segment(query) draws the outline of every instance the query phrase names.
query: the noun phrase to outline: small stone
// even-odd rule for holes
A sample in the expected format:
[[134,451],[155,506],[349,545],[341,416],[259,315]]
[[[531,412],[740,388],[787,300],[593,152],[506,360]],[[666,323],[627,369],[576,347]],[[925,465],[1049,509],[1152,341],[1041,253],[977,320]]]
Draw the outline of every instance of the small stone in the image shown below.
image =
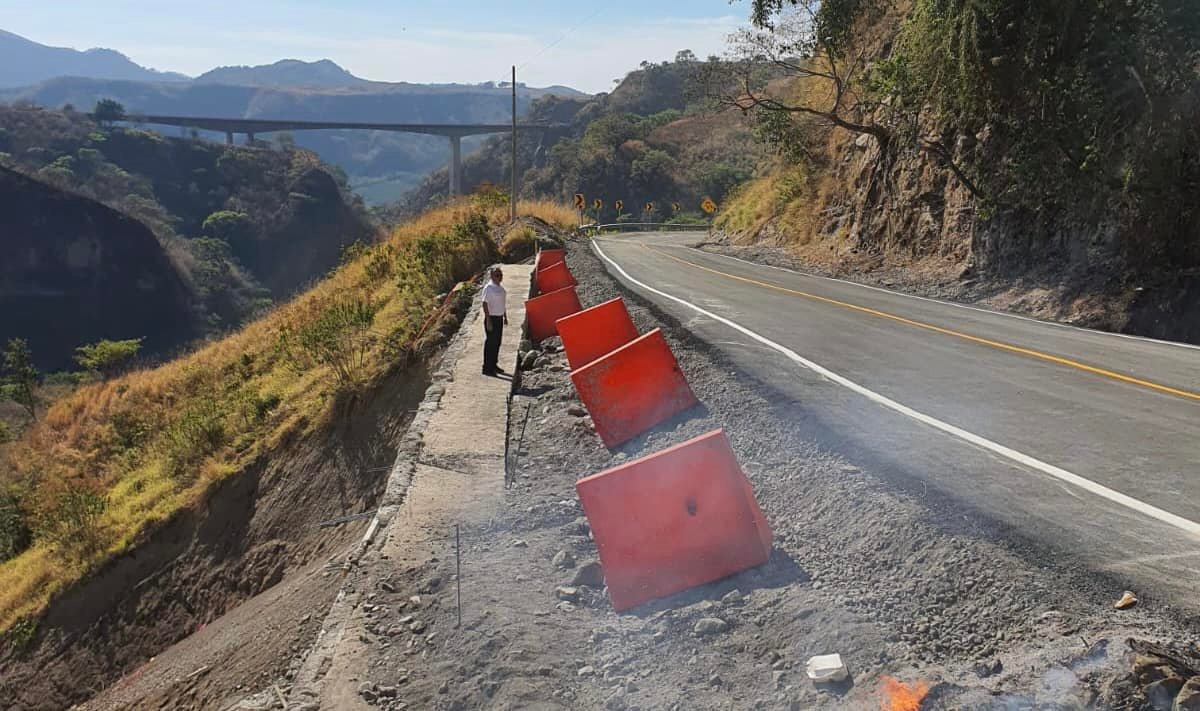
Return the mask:
[[425,622],[419,620],[415,620],[409,625],[409,629],[416,634],[420,634],[424,632],[427,627]]
[[521,539],[516,539],[511,545],[512,547],[517,548],[527,548],[528,544],[525,540]]
[[369,702],[374,701],[378,696],[374,682],[362,682],[359,686],[358,691],[359,695]]
[[558,586],[555,591],[556,597],[561,600],[572,602],[577,602],[579,599],[579,592],[578,588],[569,586]]
[[576,607],[573,603],[567,601],[564,601],[557,603],[556,608],[560,611],[569,613],[575,611]]
[[743,598],[739,590],[735,589],[721,598],[721,603],[724,605],[738,605],[743,602]]
[[428,594],[437,591],[440,587],[442,583],[442,578],[439,576],[432,576],[424,581],[419,589],[420,592]]
[[575,417],[584,417],[587,415],[587,411],[581,404],[572,404],[567,409],[568,414]]
[[580,668],[577,672],[577,676],[582,677],[587,677],[594,676],[595,672],[595,668],[589,665]]
[[548,356],[542,355],[537,357],[533,364],[533,369],[536,370],[544,367],[552,363],[551,359]]
[[1138,603],[1138,599],[1134,593],[1130,591],[1125,591],[1120,599],[1114,603],[1115,609],[1122,610],[1132,607]]
[[522,370],[531,370],[535,368],[539,353],[531,350],[525,353],[521,360],[520,365]]
[[714,673],[709,678],[707,683],[711,686],[718,687],[723,684],[723,680],[718,674]]
[[406,615],[398,620],[399,624],[403,625],[407,625],[413,622],[415,618],[411,615]]
[[384,581],[379,584],[380,589],[388,593],[395,593],[396,589],[390,582]]
[[778,689],[783,686],[783,681],[786,675],[784,671],[779,670],[773,671],[772,676],[773,684],[774,688]]
[[448,694],[450,690],[449,680],[444,680],[438,688],[438,694]]
[[978,677],[985,678],[997,675],[1003,670],[1003,664],[998,658],[993,660],[975,665],[974,671]]
[[415,607],[420,607],[422,602],[419,595],[414,595],[409,598],[408,602]]
[[602,588],[604,585],[604,575],[602,567],[599,562],[593,561],[589,561],[578,568],[571,582],[571,586],[585,586],[595,588]]
[[519,350],[522,352],[526,352],[532,349],[533,345],[531,341],[527,339],[521,339],[519,346]]
[[728,625],[724,620],[717,618],[702,618],[695,623],[694,632],[697,636],[704,636],[722,633],[728,629]]
[[395,698],[398,694],[399,689],[395,686],[379,686],[377,692],[379,697],[384,698]]
[[576,563],[576,560],[573,554],[569,550],[563,549],[558,551],[552,559],[552,563],[556,568],[563,569],[569,569],[575,567]]

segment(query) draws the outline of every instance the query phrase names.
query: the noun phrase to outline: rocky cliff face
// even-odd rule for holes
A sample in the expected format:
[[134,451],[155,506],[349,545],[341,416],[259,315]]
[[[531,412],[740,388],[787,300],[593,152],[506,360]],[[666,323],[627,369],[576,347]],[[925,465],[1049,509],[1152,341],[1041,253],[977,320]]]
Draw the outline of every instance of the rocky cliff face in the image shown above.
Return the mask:
[[195,334],[194,314],[188,289],[153,234],[143,224],[97,202],[53,187],[0,167],[0,342],[16,336],[28,339],[40,366],[48,371],[71,367],[70,357],[75,347],[101,339],[145,338],[145,349],[159,351],[180,345]]

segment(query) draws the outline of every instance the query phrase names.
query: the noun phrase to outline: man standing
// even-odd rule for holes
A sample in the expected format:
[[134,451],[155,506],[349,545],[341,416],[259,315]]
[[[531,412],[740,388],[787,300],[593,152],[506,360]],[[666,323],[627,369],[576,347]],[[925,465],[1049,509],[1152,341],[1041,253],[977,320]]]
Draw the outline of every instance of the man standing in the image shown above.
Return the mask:
[[491,271],[489,281],[482,290],[482,303],[486,336],[484,350],[482,371],[483,375],[494,376],[505,371],[497,364],[504,326],[508,323],[506,312],[506,291],[501,284],[503,277],[502,269],[495,267]]

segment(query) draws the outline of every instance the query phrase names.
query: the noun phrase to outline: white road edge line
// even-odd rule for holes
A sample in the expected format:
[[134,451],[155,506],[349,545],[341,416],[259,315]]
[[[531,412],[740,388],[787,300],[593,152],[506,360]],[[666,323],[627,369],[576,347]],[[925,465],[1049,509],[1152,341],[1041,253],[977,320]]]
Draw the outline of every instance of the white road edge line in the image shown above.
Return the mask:
[[1119,338],[1195,350],[1200,350],[1200,345],[1093,329],[1059,322],[1040,319],[1004,311],[969,305],[941,299],[931,298],[842,279],[804,272],[783,267],[755,262],[738,257],[707,251],[694,247],[685,248],[707,255],[736,261],[756,267],[763,267],[796,275],[840,283],[887,294],[969,310],[991,315],[1004,317],[1092,334]]
[[920,412],[856,383],[733,321],[706,310],[681,298],[654,288],[632,277],[618,264],[604,253],[595,239],[591,244],[598,256],[617,270],[623,278],[645,290],[678,303],[731,328],[779,352],[794,362],[874,402],[964,441],[982,448],[1029,468],[1042,473],[1171,526],[1200,539],[1200,524],[1156,507],[1073,473]]

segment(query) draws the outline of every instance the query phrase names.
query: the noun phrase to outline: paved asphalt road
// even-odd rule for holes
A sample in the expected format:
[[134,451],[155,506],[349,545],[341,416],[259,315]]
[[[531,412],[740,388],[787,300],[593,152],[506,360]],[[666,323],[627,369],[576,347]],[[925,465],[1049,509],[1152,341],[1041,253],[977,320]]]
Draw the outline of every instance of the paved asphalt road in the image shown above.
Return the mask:
[[1000,524],[1037,558],[1098,573],[1098,585],[1112,585],[1114,601],[1128,584],[1147,602],[1175,606],[1188,615],[1200,614],[1200,395],[1200,348],[1106,334],[945,303],[749,263],[693,249],[697,234],[663,233],[600,237],[594,243],[611,274],[688,326],[697,336],[724,352],[734,365],[774,389],[776,396],[798,402],[836,446],[885,475],[896,475],[918,494],[934,489],[969,528],[982,520]]

